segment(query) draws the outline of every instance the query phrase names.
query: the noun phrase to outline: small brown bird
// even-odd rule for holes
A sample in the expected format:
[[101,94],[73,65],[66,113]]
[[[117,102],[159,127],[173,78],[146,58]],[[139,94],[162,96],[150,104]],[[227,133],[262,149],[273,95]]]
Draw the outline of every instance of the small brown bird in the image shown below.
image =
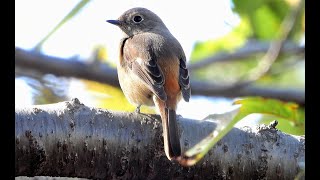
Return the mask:
[[140,112],[140,105],[155,106],[159,110],[162,121],[165,153],[169,160],[173,159],[181,155],[181,150],[180,141],[176,117],[176,113],[177,105],[182,96],[185,101],[188,102],[191,94],[188,70],[186,66],[186,58],[183,50],[180,44],[167,28],[161,19],[154,13],[147,9],[138,7],[126,11],[116,20],[107,20],[107,22],[118,26],[124,33],[124,37],[120,43],[120,61],[117,67],[120,85],[125,95],[129,102],[137,106],[136,112]]

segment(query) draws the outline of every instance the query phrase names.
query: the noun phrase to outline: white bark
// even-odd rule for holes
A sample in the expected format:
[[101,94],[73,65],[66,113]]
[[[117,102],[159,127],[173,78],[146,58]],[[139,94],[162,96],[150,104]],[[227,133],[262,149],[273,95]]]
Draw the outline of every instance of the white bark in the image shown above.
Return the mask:
[[[285,134],[270,126],[234,128],[216,145],[209,152],[199,163],[191,167],[183,167],[176,163],[168,160],[165,155],[163,149],[161,122],[158,115],[150,115],[120,112],[113,112],[101,109],[88,107],[80,103],[76,98],[69,102],[63,102],[55,104],[34,106],[22,108],[16,108],[15,124],[16,130],[16,145],[15,152],[16,176],[53,176],[76,177],[100,179],[293,179],[299,172],[299,163],[305,163],[305,136],[296,136]],[[183,152],[194,145],[211,132],[216,126],[215,122],[209,121],[199,121],[178,117],[182,148]]]

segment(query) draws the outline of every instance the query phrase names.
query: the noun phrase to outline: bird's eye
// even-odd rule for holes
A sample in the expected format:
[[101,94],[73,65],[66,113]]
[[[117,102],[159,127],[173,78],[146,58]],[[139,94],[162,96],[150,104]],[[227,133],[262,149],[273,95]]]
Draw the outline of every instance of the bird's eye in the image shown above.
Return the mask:
[[140,23],[143,19],[141,16],[137,15],[138,16],[134,16],[133,21],[136,23]]

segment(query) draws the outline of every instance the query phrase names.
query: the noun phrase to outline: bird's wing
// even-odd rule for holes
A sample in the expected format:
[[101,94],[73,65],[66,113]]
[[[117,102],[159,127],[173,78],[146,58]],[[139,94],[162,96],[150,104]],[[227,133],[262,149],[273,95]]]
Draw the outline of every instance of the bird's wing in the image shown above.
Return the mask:
[[123,41],[122,50],[122,65],[128,67],[127,69],[140,78],[158,98],[166,102],[167,96],[163,87],[165,80],[163,74],[161,70],[157,64],[157,59],[152,50],[150,46],[146,43],[138,43],[133,39],[128,39]]
[[186,60],[185,56],[183,56],[179,59],[180,64],[179,73],[179,84],[181,88],[183,98],[186,102],[190,102],[189,101],[191,95],[191,91],[190,84],[189,73],[186,64]]

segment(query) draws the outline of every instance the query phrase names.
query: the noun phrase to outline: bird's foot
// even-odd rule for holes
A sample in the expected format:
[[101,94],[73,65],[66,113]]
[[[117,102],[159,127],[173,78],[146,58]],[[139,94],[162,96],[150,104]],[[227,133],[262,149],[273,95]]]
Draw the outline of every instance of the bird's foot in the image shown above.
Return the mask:
[[141,105],[137,106],[137,107],[135,111],[136,113],[140,114],[140,109]]

